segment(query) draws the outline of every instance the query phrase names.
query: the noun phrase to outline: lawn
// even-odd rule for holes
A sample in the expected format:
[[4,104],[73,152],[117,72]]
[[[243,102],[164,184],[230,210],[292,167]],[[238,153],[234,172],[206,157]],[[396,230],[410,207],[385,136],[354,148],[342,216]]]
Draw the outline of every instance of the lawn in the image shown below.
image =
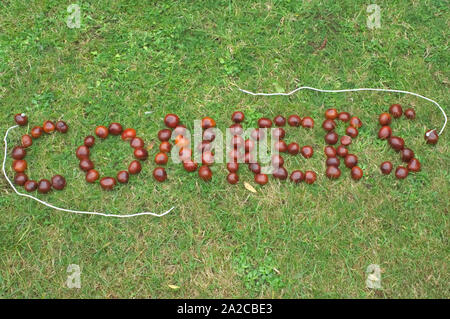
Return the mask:
[[[446,129],[435,147],[424,143],[424,131],[443,126],[443,116],[433,104],[414,97],[400,94],[367,92],[333,94],[302,91],[293,96],[255,97],[241,93],[238,88],[264,92],[286,92],[303,85],[327,89],[370,87],[408,90],[435,99],[445,108],[449,101],[449,1],[375,1],[381,8],[380,28],[367,28],[367,1],[145,1],[80,1],[81,28],[69,28],[66,23],[68,2],[52,1],[3,0],[0,4],[0,129],[2,137],[7,128],[14,125],[13,114],[27,112],[30,126],[13,129],[8,140],[11,146],[19,143],[21,135],[48,119],[66,121],[71,128],[66,135],[56,134],[37,140],[28,151],[28,174],[36,179],[62,174],[68,181],[65,191],[36,196],[60,207],[128,215],[147,210],[160,213],[175,205],[173,212],[161,218],[146,216],[124,219],[77,215],[53,210],[29,199],[17,196],[2,176],[0,180],[0,297],[5,298],[236,298],[449,298],[449,135]],[[296,184],[271,178],[264,187],[256,185],[248,168],[242,166],[238,185],[228,185],[225,164],[213,164],[213,180],[202,182],[195,173],[186,173],[180,164],[167,164],[168,180],[159,184],[152,178],[153,158],[158,148],[157,132],[164,127],[162,120],[167,113],[177,113],[188,128],[204,116],[214,117],[220,130],[230,126],[232,112],[242,110],[247,118],[246,127],[256,127],[257,118],[295,114],[314,117],[316,124],[313,130],[287,128],[287,141],[315,147],[313,158],[286,157],[287,169],[315,170],[319,177],[314,185]],[[129,184],[108,192],[85,182],[83,172],[79,169],[75,149],[99,125],[105,125],[118,121],[125,127],[134,127],[147,144],[150,156],[139,175],[131,178]],[[364,123],[350,150],[357,155],[365,176],[359,181],[353,181],[345,168],[340,179],[332,181],[325,177],[324,132],[320,125],[329,106],[357,115]],[[416,109],[416,120],[397,119],[392,126],[421,161],[423,170],[402,180],[380,175],[379,164],[387,159],[399,166],[399,156],[377,137],[377,117],[394,102]],[[96,144],[92,157],[102,175],[114,174],[133,158],[129,146],[113,137]],[[380,265],[382,290],[366,289],[366,268],[372,264]],[[81,289],[69,289],[66,284],[68,265],[77,264],[81,269]],[[7,175],[13,177],[10,157],[7,162]],[[244,182],[252,184],[258,192],[247,191]],[[345,127],[341,125],[337,131],[342,134]]]

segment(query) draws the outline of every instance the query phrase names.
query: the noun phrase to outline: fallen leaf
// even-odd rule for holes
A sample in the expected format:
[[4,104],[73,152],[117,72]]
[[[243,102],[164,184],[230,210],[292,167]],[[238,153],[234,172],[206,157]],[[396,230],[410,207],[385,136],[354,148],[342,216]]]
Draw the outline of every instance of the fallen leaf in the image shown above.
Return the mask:
[[246,182],[244,182],[244,185],[246,189],[254,193],[256,193],[257,192],[255,188],[250,184]]
[[174,285],[170,284],[168,285],[169,287],[170,288],[175,290],[180,288],[181,287]]

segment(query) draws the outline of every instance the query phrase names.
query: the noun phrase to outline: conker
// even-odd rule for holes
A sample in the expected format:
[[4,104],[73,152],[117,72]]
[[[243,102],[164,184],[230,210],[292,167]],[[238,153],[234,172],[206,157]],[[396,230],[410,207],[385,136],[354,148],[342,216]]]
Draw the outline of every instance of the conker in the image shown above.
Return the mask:
[[391,173],[393,166],[391,162],[390,161],[386,161],[382,163],[381,162],[380,169],[382,173],[382,174],[387,175]]
[[255,145],[254,141],[249,139],[246,139],[244,144],[245,152],[250,152],[254,149]]
[[263,129],[257,128],[258,129],[254,129],[251,133],[251,138],[254,140],[258,141],[262,139],[265,135]]
[[392,135],[392,131],[390,127],[391,126],[382,126],[379,130],[378,134],[378,138],[382,139],[386,139],[390,137]]
[[388,141],[390,145],[394,150],[398,152],[399,151],[404,148],[404,144],[405,144],[403,139],[399,137],[393,136],[391,137],[390,137]]
[[95,181],[99,179],[99,172],[93,168],[86,173],[86,178],[85,176],[86,181],[90,183],[94,183]]
[[348,122],[350,120],[351,116],[348,112],[340,112],[338,115],[338,119],[344,122]]
[[22,160],[14,160],[12,164],[12,168],[13,168],[15,172],[19,173],[23,173],[27,168],[27,164],[26,160],[20,159]]
[[116,184],[116,179],[115,179],[111,177],[105,177],[101,179],[100,182],[101,187],[105,190],[112,190]]
[[31,128],[31,136],[34,138],[38,138],[42,135],[43,131],[43,128],[38,126]]
[[400,104],[392,104],[389,109],[389,113],[395,118],[399,118],[402,114],[402,108]]
[[439,137],[436,131],[437,130],[431,129],[433,130],[429,130],[425,133],[424,137],[428,145],[429,144],[436,144],[438,141]]
[[414,158],[410,160],[407,166],[408,170],[413,172],[417,172],[421,170],[421,165],[418,159]]
[[22,173],[16,173],[14,178],[14,182],[16,185],[23,186],[28,180],[28,178],[26,174]]
[[390,124],[391,122],[391,116],[390,114],[385,112],[385,113],[380,114],[379,117],[379,122],[382,126],[386,126]]
[[183,162],[183,166],[186,171],[191,172],[195,171],[197,169],[198,165],[197,163],[191,160],[188,160]]
[[277,154],[274,154],[271,159],[272,165],[272,166],[276,168],[279,167],[283,166],[284,162],[284,160],[282,156]]
[[362,122],[359,118],[354,116],[350,118],[350,126],[351,126],[358,129],[359,128],[362,126]]
[[338,139],[338,134],[333,131],[329,132],[325,135],[325,142],[330,145],[333,145],[337,143]]
[[307,128],[313,128],[314,126],[314,120],[310,117],[304,117],[301,122],[302,127]]
[[88,171],[93,169],[94,167],[94,163],[90,160],[88,158],[84,158],[80,160],[79,165],[80,169],[87,172]]
[[148,157],[148,151],[144,148],[137,148],[135,149],[134,150],[134,155],[136,159],[142,160],[146,160]]
[[64,189],[66,185],[66,181],[64,177],[60,175],[56,175],[52,177],[51,182],[52,187],[56,190],[62,190]]
[[281,140],[280,141],[276,141],[274,145],[274,149],[280,152],[286,152],[288,148],[288,147],[285,141]]
[[415,109],[409,108],[404,111],[404,113],[405,117],[409,119],[415,119],[416,115],[415,111],[413,110]]
[[261,167],[259,163],[249,163],[248,166],[250,171],[255,174],[259,174],[261,171]]
[[338,117],[338,111],[334,108],[330,108],[325,111],[325,117],[328,119],[334,120],[335,119]]
[[304,181],[308,184],[313,184],[316,180],[316,173],[312,171],[305,171],[304,177]]
[[167,174],[164,168],[162,167],[156,167],[153,171],[153,176],[157,181],[162,182],[166,180],[167,178]]
[[212,142],[215,138],[216,137],[215,130],[214,128],[208,128],[210,129],[206,129],[203,133],[203,140],[205,141]]
[[93,136],[87,136],[84,140],[84,145],[88,147],[89,148],[93,146],[94,146],[95,142],[95,137]]
[[360,180],[363,176],[363,172],[361,168],[357,166],[353,166],[351,170],[351,177],[355,180]]
[[215,120],[210,117],[204,117],[201,121],[201,127],[204,129],[206,129],[217,126]]
[[286,120],[283,116],[279,115],[278,115],[274,118],[274,122],[276,126],[285,126],[286,122]]
[[340,177],[341,173],[340,169],[338,167],[334,166],[327,166],[326,171],[326,176],[331,179],[336,179]]
[[305,179],[303,172],[299,170],[293,170],[290,176],[290,180],[295,183],[299,183]]
[[[136,160],[134,160],[129,164],[128,171],[131,174],[138,174],[140,172],[142,168],[140,162]],[[165,155],[164,152],[163,154]]]
[[257,184],[262,185],[263,185],[267,184],[268,180],[268,176],[266,174],[258,173],[260,174],[255,174],[254,176],[254,180]]
[[237,172],[239,168],[239,163],[235,162],[231,162],[227,163],[227,169],[230,173]]
[[334,120],[330,119],[326,119],[322,124],[322,128],[326,131],[332,131],[336,128],[336,124]]
[[22,146],[25,148],[30,147],[32,144],[32,139],[30,135],[25,134],[25,135],[22,136],[21,139]]
[[282,180],[283,180],[287,179],[288,175],[288,174],[287,170],[283,167],[279,167],[274,170],[273,175],[274,177],[279,179]]
[[345,157],[348,155],[348,150],[345,146],[341,145],[339,146],[338,146],[336,150],[336,154],[340,157],[344,158]]
[[[122,140],[126,140],[124,141],[130,140],[136,137],[136,130],[132,128],[128,128],[124,130],[121,135]],[[169,137],[170,139],[170,136]]]
[[204,151],[202,155],[202,164],[205,165],[212,165],[214,162],[214,155],[209,151]]
[[13,159],[20,160],[24,158],[25,158],[26,154],[26,149],[20,146],[17,146],[13,148],[11,155]]
[[123,130],[123,128],[121,124],[119,123],[111,123],[108,128],[109,133],[112,135],[116,136],[121,134]]
[[142,138],[138,137],[136,137],[130,140],[130,146],[133,148],[143,148],[145,144]]
[[339,167],[340,163],[340,160],[336,157],[328,157],[326,160],[326,166],[332,166]]
[[258,127],[261,128],[270,128],[272,125],[272,121],[268,118],[260,118],[258,121]]
[[358,128],[352,127],[354,126],[349,126],[348,128],[347,126],[345,133],[346,131],[346,135],[351,136],[349,137],[355,138],[357,137],[359,133],[357,129]]
[[402,166],[398,166],[395,172],[395,175],[397,179],[405,179],[408,175],[409,172],[408,169]]
[[335,157],[336,155],[336,149],[332,146],[327,146],[324,148],[324,152],[326,156],[327,157]]
[[38,183],[36,181],[32,180],[27,180],[24,185],[24,187],[27,192],[31,192],[35,191],[38,187]]
[[308,158],[312,157],[314,152],[313,153],[313,148],[310,146],[303,146],[301,149],[301,153],[304,158]]
[[129,173],[127,171],[123,170],[121,171],[119,171],[117,175],[117,181],[120,183],[125,184],[123,183],[128,183],[129,179]]
[[211,180],[212,176],[212,172],[210,168],[208,166],[204,165],[199,168],[198,173],[199,176],[202,180],[207,181]]
[[237,135],[236,135],[232,137],[231,142],[231,146],[236,149],[244,147],[245,142],[243,138],[241,136]]
[[174,142],[177,147],[180,148],[186,147],[190,145],[190,140],[186,137],[183,135],[177,135]]
[[212,149],[212,144],[210,142],[206,141],[202,141],[199,145],[198,143],[197,149],[198,151],[202,153],[202,152],[209,151]]
[[98,126],[95,130],[95,134],[100,138],[105,139],[109,135],[108,128],[107,128],[104,126]]
[[403,148],[400,152],[401,158],[402,161],[407,163],[412,159],[414,158],[414,153],[411,149],[407,148]]
[[227,180],[229,184],[237,184],[239,180],[238,174],[234,173],[229,173],[227,177]]
[[168,157],[166,153],[162,152],[156,154],[154,160],[156,164],[161,165],[165,165],[168,161]]
[[358,161],[358,157],[352,154],[348,154],[344,159],[344,163],[346,167],[351,168],[357,165]]
[[163,152],[167,153],[171,151],[172,146],[171,146],[170,142],[166,141],[162,141],[159,147],[159,149],[162,153]]
[[234,123],[240,123],[244,121],[245,117],[243,112],[240,111],[236,111],[232,114],[231,119]]
[[345,135],[343,136],[342,136],[340,140],[341,144],[341,145],[346,146],[350,145],[352,142],[352,138],[350,136],[346,135]]
[[279,127],[272,130],[272,137],[278,139],[283,139],[285,136],[285,130],[283,128]]
[[288,149],[287,149],[289,153],[289,154],[294,155],[298,154],[300,151],[300,147],[297,143],[293,142],[288,145]]
[[297,127],[300,126],[301,122],[301,118],[297,115],[290,115],[288,118],[288,124],[293,127]]
[[81,160],[84,159],[89,159],[90,154],[90,150],[89,149],[86,145],[82,145],[78,147],[76,151],[76,157]]
[[56,128],[55,124],[51,121],[48,120],[43,123],[43,129],[45,133],[50,133],[54,132]]
[[163,142],[165,141],[169,141],[171,137],[172,133],[171,130],[167,129],[163,129],[158,132],[158,139]]
[[242,135],[243,131],[243,128],[241,124],[237,123],[236,123],[232,125],[231,125],[229,129],[230,130],[230,134],[234,136],[235,135]]
[[167,127],[171,128],[175,128],[179,123],[179,117],[177,115],[173,114],[167,114],[164,119],[164,122]]
[[41,179],[38,183],[38,192],[43,194],[48,193],[51,189],[52,184],[51,183],[49,180],[45,179]]
[[68,129],[69,129],[68,125],[63,121],[59,120],[61,121],[57,121],[55,125],[56,126],[56,130],[61,133],[67,133]]
[[[192,153],[191,149],[187,148],[181,148],[179,151],[179,157],[182,162],[187,161],[191,159]],[[165,154],[164,152],[163,154]]]
[[15,115],[14,118],[15,121],[18,125],[23,126],[27,125],[28,121],[28,117],[24,114],[26,113],[19,113]]

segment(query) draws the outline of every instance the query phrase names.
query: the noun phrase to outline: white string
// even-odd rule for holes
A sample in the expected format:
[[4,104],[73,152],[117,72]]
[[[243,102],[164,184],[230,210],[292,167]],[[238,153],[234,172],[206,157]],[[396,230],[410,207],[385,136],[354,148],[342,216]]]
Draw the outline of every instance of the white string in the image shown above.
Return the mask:
[[7,129],[4,139],[5,147],[5,151],[2,168],[4,176],[10,185],[17,195],[27,197],[32,199],[48,207],[61,211],[78,214],[97,215],[108,217],[126,218],[139,216],[144,215],[151,215],[157,217],[161,217],[167,214],[176,207],[173,207],[163,213],[158,214],[151,212],[144,212],[132,214],[125,215],[111,214],[95,212],[81,211],[74,210],[63,208],[57,207],[53,205],[28,194],[22,193],[19,192],[8,177],[5,170],[5,166],[7,155],[7,137],[10,130],[18,127],[18,124]]
[[312,87],[302,86],[304,87],[299,87],[292,91],[287,93],[255,93],[245,90],[238,88],[241,92],[255,96],[273,96],[277,95],[288,96],[293,94],[299,91],[304,89],[328,93],[350,92],[361,91],[374,91],[389,92],[409,94],[426,100],[435,104],[439,108],[442,113],[444,117],[444,123],[438,135],[441,135],[444,130],[447,123],[447,116],[442,107],[435,101],[431,99],[413,92],[406,91],[400,90],[387,89],[371,88],[359,88],[351,89],[333,90],[329,90],[319,89]]

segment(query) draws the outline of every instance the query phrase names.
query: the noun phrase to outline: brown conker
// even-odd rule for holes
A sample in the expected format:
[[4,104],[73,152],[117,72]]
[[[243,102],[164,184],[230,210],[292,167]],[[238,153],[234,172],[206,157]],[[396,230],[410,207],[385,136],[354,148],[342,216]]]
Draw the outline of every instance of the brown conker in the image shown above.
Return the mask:
[[55,131],[56,127],[54,123],[52,121],[48,120],[43,123],[43,129],[45,133],[51,133]]
[[132,128],[128,128],[124,130],[121,135],[122,140],[127,141],[132,139],[136,137],[136,130]]
[[274,122],[276,126],[285,126],[286,122],[286,120],[283,116],[279,115],[278,115],[274,118]]
[[129,175],[128,171],[122,170],[117,173],[117,181],[120,183],[125,184],[123,183],[128,183],[129,179]]
[[382,163],[381,162],[380,169],[382,173],[382,174],[387,175],[391,173],[393,166],[391,162],[390,161],[386,161]]
[[23,126],[27,125],[28,121],[28,117],[24,114],[26,113],[17,113],[19,114],[15,114],[14,119],[17,124],[21,126]]
[[12,167],[15,172],[19,173],[23,173],[27,168],[27,164],[26,160],[21,159],[19,160],[14,160],[12,164]]
[[395,175],[397,179],[405,179],[408,175],[409,172],[408,169],[402,166],[398,166],[395,172]]
[[389,113],[395,118],[399,118],[402,114],[402,108],[400,104],[392,104],[389,109]]
[[357,166],[353,166],[351,170],[351,177],[355,180],[360,180],[363,176],[363,172],[361,168]]
[[107,128],[104,126],[97,126],[95,130],[95,134],[100,138],[105,139],[109,135],[108,128]]
[[325,142],[330,145],[333,145],[337,143],[338,139],[339,138],[337,133],[333,131],[329,132],[325,135]]
[[138,174],[141,170],[142,168],[140,162],[136,160],[135,160],[131,162],[128,167],[128,172],[131,174]]
[[165,125],[170,128],[175,128],[179,123],[179,117],[175,114],[170,114],[172,113],[165,115],[164,121]]
[[212,176],[212,172],[210,168],[206,165],[204,165],[199,168],[198,173],[199,176],[202,180],[207,181],[211,180]]
[[288,118],[288,124],[293,127],[297,127],[300,126],[301,122],[301,118],[297,115],[290,115]]
[[51,183],[52,187],[56,190],[62,190],[64,189],[66,185],[66,181],[64,177],[60,175],[54,175],[51,179]]
[[239,179],[238,174],[236,173],[229,173],[227,176],[227,180],[229,184],[233,184],[233,185],[238,183]]
[[105,190],[112,190],[116,184],[117,183],[115,178],[109,177],[105,177],[101,179],[100,182],[101,187]]
[[21,141],[22,147],[27,148],[31,146],[32,144],[32,137],[29,135],[26,134],[21,137]]
[[263,185],[267,184],[268,180],[268,176],[266,174],[258,173],[260,174],[255,174],[254,176],[254,180],[257,184],[262,185]]
[[43,131],[43,128],[38,126],[31,128],[31,136],[34,138],[38,138],[42,135]]
[[335,119],[338,117],[338,111],[334,108],[330,108],[325,111],[325,117],[328,119],[334,120]]
[[164,168],[162,167],[156,167],[153,171],[153,175],[154,179],[160,182],[162,182],[166,180],[167,178],[167,174]]
[[244,113],[240,111],[236,111],[232,114],[231,119],[234,123],[240,123],[244,121],[245,117]]
[[93,183],[100,178],[98,177],[100,176],[98,171],[94,169],[89,169],[91,170],[87,171],[85,178],[87,182],[92,183]]
[[303,146],[301,149],[301,153],[304,158],[308,158],[312,157],[314,152],[312,147],[310,146]]
[[88,147],[89,148],[93,146],[94,146],[95,142],[95,137],[93,136],[87,136],[84,140],[84,145]]
[[17,147],[14,147],[11,153],[12,158],[16,160],[20,160],[25,158],[26,154],[26,149],[20,146],[15,146]]
[[52,184],[51,183],[49,180],[45,179],[41,179],[38,183],[38,192],[44,194],[48,193],[51,189]]
[[114,122],[109,125],[108,130],[110,134],[116,136],[121,134],[123,130],[122,124]]

